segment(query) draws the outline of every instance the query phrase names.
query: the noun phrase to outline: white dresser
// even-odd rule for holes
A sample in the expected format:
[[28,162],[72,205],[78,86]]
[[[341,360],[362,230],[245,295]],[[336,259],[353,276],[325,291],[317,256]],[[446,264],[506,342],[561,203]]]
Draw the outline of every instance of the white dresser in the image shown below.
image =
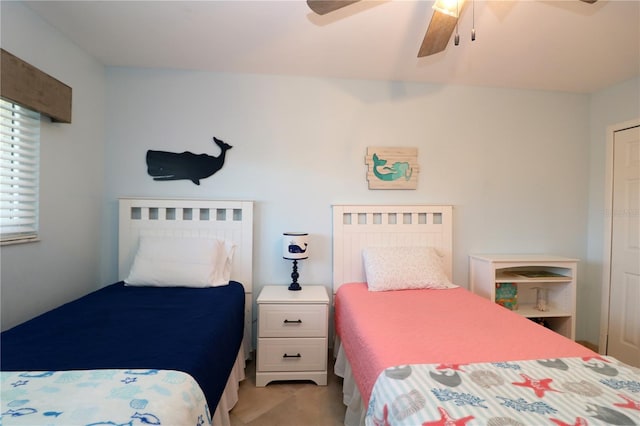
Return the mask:
[[264,286],[257,299],[258,311],[258,336],[256,386],[263,387],[272,381],[283,380],[310,380],[319,385],[327,385],[329,297],[325,286],[303,286],[301,291],[289,291],[286,285],[280,286]]

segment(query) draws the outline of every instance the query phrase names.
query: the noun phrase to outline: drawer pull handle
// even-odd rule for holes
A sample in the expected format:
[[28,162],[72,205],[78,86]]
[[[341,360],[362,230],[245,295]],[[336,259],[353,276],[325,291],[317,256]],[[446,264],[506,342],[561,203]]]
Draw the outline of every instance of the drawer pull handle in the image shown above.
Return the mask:
[[302,357],[300,353],[298,353],[295,355],[290,355],[286,353],[283,356],[283,358],[300,358]]
[[295,320],[291,320],[285,319],[284,322],[285,324],[289,324],[293,323],[300,324],[302,323],[302,321],[301,319]]

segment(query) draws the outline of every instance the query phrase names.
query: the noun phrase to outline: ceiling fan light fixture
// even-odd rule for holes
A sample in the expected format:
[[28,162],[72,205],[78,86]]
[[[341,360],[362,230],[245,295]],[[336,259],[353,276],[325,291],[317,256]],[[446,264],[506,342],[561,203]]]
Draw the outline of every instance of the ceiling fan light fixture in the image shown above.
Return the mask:
[[457,18],[464,2],[464,0],[436,0],[432,7],[435,10],[450,16]]

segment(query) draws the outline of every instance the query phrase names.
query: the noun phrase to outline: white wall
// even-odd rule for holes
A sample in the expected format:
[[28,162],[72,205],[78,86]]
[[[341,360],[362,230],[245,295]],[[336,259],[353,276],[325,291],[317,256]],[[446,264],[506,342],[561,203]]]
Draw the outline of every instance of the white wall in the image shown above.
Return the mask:
[[[280,258],[280,233],[286,230],[304,230],[312,233],[313,258],[300,264],[301,282],[331,284],[331,203],[449,203],[455,205],[455,281],[467,286],[469,252],[548,252],[585,259],[580,263],[578,337],[597,343],[602,240],[605,129],[608,125],[640,116],[638,79],[589,95],[418,84],[110,68],[106,70],[18,2],[0,2],[2,46],[73,87],[73,124],[43,124],[42,170],[42,243],[1,248],[2,329],[8,327],[45,310],[117,279],[116,199],[121,196],[170,196],[250,199],[256,201],[255,289],[270,283],[286,285],[291,265]],[[214,135],[234,145],[224,169],[198,186],[186,181],[154,182],[146,173],[144,156],[147,149],[217,153],[210,140]],[[421,177],[416,191],[371,191],[366,188],[364,157],[367,146],[418,146]]]
[[[476,252],[545,252],[585,259],[587,243],[589,148],[589,99],[588,95],[417,84],[249,75],[235,75],[200,72],[111,68],[107,70],[107,93],[106,170],[113,171],[106,183],[107,211],[112,219],[104,235],[115,235],[116,198],[123,196],[198,197],[247,199],[256,201],[254,290],[266,284],[287,284],[292,266],[280,257],[280,234],[286,230],[310,231],[312,254],[309,260],[300,263],[301,284],[313,283],[331,286],[331,205],[335,203],[441,203],[455,205],[454,281],[466,287],[468,279],[468,254]],[[223,169],[197,186],[189,181],[155,182],[146,173],[145,154],[148,149],[218,154],[210,139],[215,136],[233,145]],[[407,146],[419,148],[420,177],[417,190],[401,191],[367,190],[364,159],[367,146]],[[116,279],[117,247],[113,239],[105,243],[107,264],[103,281]]]
[[44,311],[97,288],[100,259],[98,241],[103,230],[101,224],[104,172],[104,67],[59,34],[19,2],[4,1],[0,3],[2,48],[12,53],[72,87],[72,124],[51,123],[48,119],[42,119],[41,140],[40,210],[40,242],[2,247],[0,251],[1,261],[0,289],[1,293],[1,325],[3,330]]

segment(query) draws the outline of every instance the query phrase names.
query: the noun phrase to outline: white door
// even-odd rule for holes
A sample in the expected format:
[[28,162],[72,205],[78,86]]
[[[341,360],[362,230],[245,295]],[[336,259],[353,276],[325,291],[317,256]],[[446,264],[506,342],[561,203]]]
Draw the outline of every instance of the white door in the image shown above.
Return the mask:
[[640,127],[636,126],[631,128],[615,132],[613,143],[613,188],[611,248],[611,265],[607,354],[636,367],[640,367],[640,162]]

